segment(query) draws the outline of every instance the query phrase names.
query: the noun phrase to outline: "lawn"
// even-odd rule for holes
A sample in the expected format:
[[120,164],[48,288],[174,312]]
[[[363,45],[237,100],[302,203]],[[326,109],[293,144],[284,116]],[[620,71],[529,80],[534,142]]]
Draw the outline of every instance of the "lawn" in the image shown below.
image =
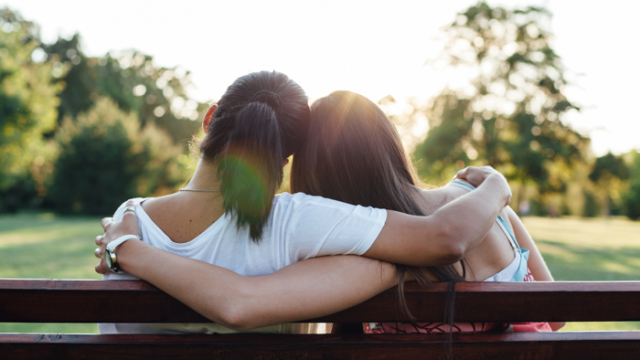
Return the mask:
[[[563,280],[640,280],[640,222],[632,222],[622,218],[602,219],[589,219],[569,218],[557,219],[526,217],[524,222],[535,240],[556,279]],[[94,237],[101,232],[99,218],[87,217],[64,217],[46,213],[36,214],[0,215],[0,278],[100,279],[92,270],[97,260],[93,257]],[[0,324],[0,332],[97,332],[95,324]],[[566,330],[585,330],[640,329],[639,323],[572,323],[567,325]]]

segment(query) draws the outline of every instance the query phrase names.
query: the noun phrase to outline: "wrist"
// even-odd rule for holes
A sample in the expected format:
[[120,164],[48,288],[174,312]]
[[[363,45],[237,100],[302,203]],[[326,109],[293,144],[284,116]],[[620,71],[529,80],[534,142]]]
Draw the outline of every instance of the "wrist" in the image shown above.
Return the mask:
[[130,240],[142,240],[138,235],[129,234],[121,236],[114,240],[108,243],[105,249],[104,256],[106,263],[107,267],[113,272],[117,273],[123,270],[120,265],[120,257],[119,253],[120,248]]
[[509,186],[505,178],[500,174],[490,174],[485,180],[482,185],[486,185],[486,186],[493,196],[498,195],[499,197],[501,207],[507,206],[510,201],[511,195],[511,191]]
[[116,254],[118,261],[118,267],[122,270],[128,272],[127,268],[130,263],[131,255],[132,250],[136,247],[134,246],[143,242],[141,241],[136,242],[132,241],[126,241],[116,248]]

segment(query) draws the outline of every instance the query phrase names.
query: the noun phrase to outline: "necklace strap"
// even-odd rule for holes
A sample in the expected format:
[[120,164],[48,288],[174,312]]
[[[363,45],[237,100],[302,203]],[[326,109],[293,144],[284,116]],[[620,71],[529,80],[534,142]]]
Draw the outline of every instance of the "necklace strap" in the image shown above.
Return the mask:
[[179,191],[183,191],[198,192],[218,192],[221,190],[206,190],[194,189],[180,188]]

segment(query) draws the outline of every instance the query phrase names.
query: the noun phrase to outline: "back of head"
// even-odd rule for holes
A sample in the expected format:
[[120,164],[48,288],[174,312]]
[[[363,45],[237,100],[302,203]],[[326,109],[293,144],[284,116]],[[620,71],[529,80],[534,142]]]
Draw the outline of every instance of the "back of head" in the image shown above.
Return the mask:
[[270,213],[275,192],[282,182],[282,163],[296,151],[306,136],[310,118],[307,96],[300,86],[282,73],[264,71],[249,74],[239,78],[230,86],[221,98],[210,122],[207,133],[200,146],[203,159],[217,164],[217,174],[220,181],[225,211],[236,216],[238,228],[248,226],[252,240],[259,240]]
[[[337,91],[314,102],[311,107],[311,122],[307,142],[295,153],[291,174],[291,190],[329,198],[357,205],[369,206],[397,211],[413,215],[424,215],[416,201],[417,179],[414,169],[405,151],[396,128],[377,105],[359,94],[347,91]],[[410,272],[420,284],[428,284],[429,280],[420,268],[401,265],[396,265],[399,283],[399,294],[402,311],[408,313],[403,293],[403,284],[405,272]],[[460,281],[464,279],[452,265],[428,268],[442,281]]]
[[336,91],[325,97],[315,101],[311,107],[312,120],[307,141],[294,157],[291,179],[291,191],[327,197],[356,205],[371,206],[394,210],[416,215],[422,214],[411,195],[416,184],[415,172],[406,154],[397,130],[378,106],[363,96],[349,91]]

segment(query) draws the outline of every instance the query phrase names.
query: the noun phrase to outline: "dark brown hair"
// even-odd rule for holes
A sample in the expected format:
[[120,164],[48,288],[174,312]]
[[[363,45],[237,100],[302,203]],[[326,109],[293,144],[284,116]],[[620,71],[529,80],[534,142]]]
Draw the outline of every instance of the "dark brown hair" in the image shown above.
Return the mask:
[[[314,102],[311,107],[311,121],[306,143],[294,155],[291,173],[291,192],[303,192],[307,194],[321,196],[356,205],[369,206],[401,212],[413,215],[424,215],[415,200],[416,192],[419,191],[416,173],[405,151],[397,130],[378,106],[361,95],[347,91],[337,91]],[[426,285],[430,282],[421,268],[396,264],[398,279],[398,291],[402,310],[409,314],[404,298],[403,287],[405,271],[411,273],[419,283]],[[426,267],[442,281],[464,281],[464,274],[460,275],[453,265]]]
[[295,152],[304,140],[307,133],[310,116],[307,96],[301,87],[282,73],[264,71],[249,74],[239,78],[230,86],[221,98],[210,122],[207,133],[200,145],[201,153],[204,159],[217,164],[217,176],[221,183],[221,191],[225,212],[235,215],[238,228],[247,226],[254,241],[259,240],[270,213],[275,192],[282,182],[283,173],[282,162]]

